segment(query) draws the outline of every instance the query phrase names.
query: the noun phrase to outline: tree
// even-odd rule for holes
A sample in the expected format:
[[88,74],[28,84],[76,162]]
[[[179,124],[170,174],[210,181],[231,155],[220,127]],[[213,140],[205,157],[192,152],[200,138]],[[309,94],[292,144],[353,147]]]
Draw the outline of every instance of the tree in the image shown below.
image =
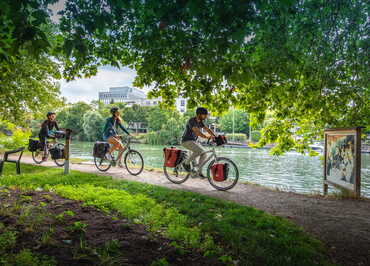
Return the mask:
[[51,107],[59,107],[64,102],[59,97],[59,85],[55,81],[61,77],[59,71],[59,64],[49,56],[52,52],[52,48],[58,42],[53,33],[56,29],[52,24],[50,18],[50,13],[47,6],[57,1],[55,0],[30,0],[20,1],[4,0],[1,3],[0,18],[0,118],[10,120],[19,124],[25,125],[31,113],[37,117],[47,109]]
[[63,100],[59,97],[60,91],[59,84],[54,81],[61,77],[58,69],[58,65],[49,58],[45,56],[40,56],[37,60],[27,56],[18,58],[12,65],[13,70],[3,77],[0,87],[0,118],[9,120],[24,125],[27,114],[31,113],[35,116],[40,116],[44,117],[47,110],[54,110],[63,105]]
[[223,132],[229,133],[233,133],[233,116],[234,118],[234,132],[237,133],[242,133],[249,134],[249,122],[248,115],[246,112],[239,110],[231,110],[228,112],[220,118],[219,122],[220,128]]
[[[86,140],[88,136],[85,134],[83,125],[84,123],[84,115],[88,112],[92,110],[91,106],[88,104],[83,102],[80,102],[73,104],[65,108],[60,112],[57,113],[57,118],[56,118],[59,123],[60,127],[72,129],[73,133],[72,134],[79,140]],[[104,126],[102,123],[102,127]]]
[[[67,1],[60,27],[64,39],[65,65],[65,76],[70,79],[79,74],[94,72],[93,67],[103,63],[115,66],[133,66],[138,74],[134,85],[141,86],[155,85],[150,96],[161,97],[166,104],[172,105],[176,96],[181,95],[190,99],[188,103],[190,107],[207,104],[210,109],[221,113],[233,105],[241,108],[254,116],[253,123],[261,123],[267,111],[273,112],[273,118],[262,132],[260,144],[276,141],[282,143],[281,150],[287,150],[297,145],[307,148],[307,142],[325,127],[363,125],[370,125],[370,91],[367,78],[369,71],[367,26],[368,20],[368,1],[317,0],[307,1],[292,0],[288,1],[243,1],[239,0],[223,1],[169,1],[165,0],[147,1],[112,1],[94,0],[90,5],[83,1]],[[294,143],[291,130],[298,126],[306,137],[304,143]]]
[[125,107],[122,111],[122,117],[124,121],[128,123],[133,122],[141,122],[146,124],[147,122],[147,117],[149,113],[152,109],[153,107],[146,106],[142,106],[134,104],[132,107]]
[[151,111],[148,114],[147,119],[148,123],[148,127],[149,131],[157,131],[161,130],[163,124],[166,124],[169,118],[169,111],[161,109],[161,108],[157,106],[158,107],[153,107]]
[[86,136],[86,140],[91,141],[101,140],[102,139],[103,131],[105,120],[98,112],[94,111],[89,111],[83,115],[83,125],[84,135]]

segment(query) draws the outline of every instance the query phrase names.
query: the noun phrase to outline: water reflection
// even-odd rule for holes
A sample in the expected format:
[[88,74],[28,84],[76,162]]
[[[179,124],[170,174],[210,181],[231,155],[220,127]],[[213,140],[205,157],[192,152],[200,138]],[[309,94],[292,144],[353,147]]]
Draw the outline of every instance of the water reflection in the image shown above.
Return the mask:
[[[302,193],[322,193],[323,164],[319,156],[313,157],[306,156],[295,152],[289,152],[281,156],[270,156],[267,150],[258,150],[234,148],[219,148],[218,152],[232,159],[238,165],[241,179],[250,182],[287,191]],[[163,146],[139,145],[134,145],[134,148],[138,150],[143,154],[146,166],[161,168],[163,164],[163,153],[162,155]],[[362,154],[362,195],[370,197],[370,154]],[[92,159],[92,151],[93,143],[83,142],[74,142],[72,145],[72,157],[87,159]]]

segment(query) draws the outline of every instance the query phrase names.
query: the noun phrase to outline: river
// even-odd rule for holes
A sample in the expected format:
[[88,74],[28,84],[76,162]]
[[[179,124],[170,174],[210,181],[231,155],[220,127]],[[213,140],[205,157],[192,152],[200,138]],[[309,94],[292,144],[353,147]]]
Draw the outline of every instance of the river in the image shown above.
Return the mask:
[[[323,165],[320,156],[311,157],[294,152],[289,152],[281,156],[272,156],[268,154],[268,150],[240,148],[217,148],[218,154],[232,159],[238,165],[241,180],[243,180],[268,187],[281,189],[281,190],[307,194],[308,193],[322,193]],[[132,147],[141,152],[144,158],[145,165],[157,168],[162,168],[163,164],[163,146],[157,146],[141,144],[133,144]],[[362,195],[370,198],[370,154],[362,154],[362,161],[361,178],[362,176],[361,189]],[[85,142],[73,142],[71,152],[73,158],[92,159],[92,153],[93,143]]]

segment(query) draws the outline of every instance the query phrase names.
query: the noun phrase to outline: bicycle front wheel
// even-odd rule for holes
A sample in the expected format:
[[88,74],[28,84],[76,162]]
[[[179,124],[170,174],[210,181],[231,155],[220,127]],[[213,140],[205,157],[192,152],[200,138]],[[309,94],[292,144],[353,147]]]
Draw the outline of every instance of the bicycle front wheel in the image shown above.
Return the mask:
[[[61,158],[59,159],[54,159],[55,164],[60,167],[63,167],[65,164],[65,158]],[[64,150],[64,144],[60,143],[58,143],[57,146],[58,149],[63,150]]]
[[130,174],[135,176],[140,174],[143,170],[144,166],[144,161],[142,156],[138,151],[134,150],[129,150],[126,154],[124,160],[125,166],[127,170]]
[[94,161],[95,165],[99,171],[104,172],[108,171],[110,169],[111,165],[111,161],[106,158],[106,156],[104,156],[104,158],[95,157],[94,155]]
[[164,169],[164,173],[168,180],[176,184],[180,184],[185,182],[190,176],[190,173],[185,170],[182,163],[177,166],[173,168],[164,166],[163,169]]
[[[212,186],[218,190],[223,191],[224,191],[228,190],[232,188],[237,184],[239,177],[239,172],[237,167],[235,163],[231,160],[227,158],[223,157],[220,157],[215,160],[211,161],[207,169],[207,176],[209,181]],[[229,169],[228,172],[226,179],[221,181],[216,179],[212,176],[211,169],[214,164],[228,164]]]

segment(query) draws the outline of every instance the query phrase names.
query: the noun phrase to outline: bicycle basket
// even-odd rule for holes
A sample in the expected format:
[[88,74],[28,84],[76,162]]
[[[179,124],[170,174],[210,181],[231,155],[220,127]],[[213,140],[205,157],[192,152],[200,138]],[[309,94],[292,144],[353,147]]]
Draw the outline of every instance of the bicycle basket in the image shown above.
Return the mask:
[[53,160],[62,159],[64,159],[65,158],[64,153],[64,148],[61,148],[57,146],[49,150],[51,157]]
[[93,151],[93,155],[94,157],[103,159],[108,151],[110,146],[109,143],[105,142],[97,141],[94,145]]
[[34,152],[40,149],[41,145],[40,141],[39,140],[29,139],[29,143],[28,148],[29,151]]

